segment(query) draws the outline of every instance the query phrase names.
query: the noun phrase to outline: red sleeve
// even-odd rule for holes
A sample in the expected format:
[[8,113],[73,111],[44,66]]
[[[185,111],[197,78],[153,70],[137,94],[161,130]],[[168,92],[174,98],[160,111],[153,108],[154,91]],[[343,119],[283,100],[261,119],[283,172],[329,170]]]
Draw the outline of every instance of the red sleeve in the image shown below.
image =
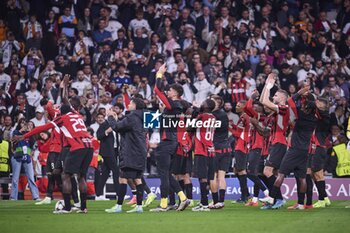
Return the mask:
[[156,84],[154,90],[156,94],[164,104],[166,108],[170,110],[172,109],[171,106],[171,105],[168,99],[163,92],[158,89],[157,85]]
[[128,93],[123,93],[124,100],[125,108],[128,109],[128,105],[130,104],[130,99]]
[[51,101],[47,101],[49,102],[46,105],[46,110],[51,119],[53,119],[58,115],[59,115],[60,112],[57,108],[56,110],[53,106],[53,103]]
[[40,140],[36,141],[38,142],[38,148],[41,153],[49,153],[50,151],[50,149],[51,139],[48,140],[44,143],[43,144]]
[[291,96],[287,101],[289,106],[294,114],[296,119],[298,118],[298,114],[296,104]]
[[23,135],[24,138],[28,138],[32,136],[40,133],[44,131],[46,131],[55,127],[54,123],[52,122],[50,122],[46,124],[35,128],[29,132]]
[[251,99],[249,99],[244,109],[244,111],[249,117],[258,118],[258,114],[255,110],[254,112],[253,105],[253,100]]

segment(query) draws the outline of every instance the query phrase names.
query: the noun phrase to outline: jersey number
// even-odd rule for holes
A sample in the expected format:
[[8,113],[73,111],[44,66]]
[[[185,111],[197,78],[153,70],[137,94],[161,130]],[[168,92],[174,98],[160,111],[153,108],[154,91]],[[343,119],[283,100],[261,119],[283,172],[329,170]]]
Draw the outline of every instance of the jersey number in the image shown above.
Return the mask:
[[71,122],[75,122],[72,125],[73,128],[75,132],[83,131],[87,131],[84,121],[82,119],[78,118],[79,119],[70,119]]
[[215,128],[207,128],[205,134],[205,139],[208,141],[212,141],[213,140],[214,132],[213,133],[214,129]]

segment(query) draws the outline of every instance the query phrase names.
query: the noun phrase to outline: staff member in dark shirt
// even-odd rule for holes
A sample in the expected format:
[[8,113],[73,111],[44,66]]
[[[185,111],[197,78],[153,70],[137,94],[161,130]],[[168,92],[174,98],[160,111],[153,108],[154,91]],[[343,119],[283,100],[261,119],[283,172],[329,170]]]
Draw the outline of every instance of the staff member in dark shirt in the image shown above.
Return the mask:
[[97,138],[100,142],[100,149],[99,153],[103,159],[102,168],[101,166],[102,173],[98,182],[96,190],[96,200],[102,200],[101,196],[103,193],[103,189],[109,176],[111,170],[113,174],[113,181],[114,187],[115,192],[117,192],[119,184],[118,180],[119,176],[119,169],[115,152],[114,145],[116,140],[113,131],[108,122],[104,119],[104,115],[100,114],[102,115],[97,118],[101,120],[98,122],[100,125],[97,131]]

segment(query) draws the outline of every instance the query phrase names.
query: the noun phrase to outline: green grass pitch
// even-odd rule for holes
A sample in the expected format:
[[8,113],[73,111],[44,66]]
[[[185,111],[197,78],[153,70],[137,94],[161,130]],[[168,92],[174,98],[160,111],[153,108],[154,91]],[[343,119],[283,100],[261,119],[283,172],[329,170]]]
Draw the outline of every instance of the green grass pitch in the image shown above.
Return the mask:
[[[54,204],[43,206],[35,206],[33,201],[0,201],[0,233],[64,233],[68,232],[77,233],[106,233],[110,232],[123,233],[123,232],[134,233],[160,232],[165,233],[171,232],[182,233],[203,233],[208,232],[212,233],[235,232],[266,232],[271,233],[276,232],[280,233],[293,232],[318,232],[333,232],[340,233],[345,232],[350,233],[350,209],[343,208],[350,203],[349,201],[333,201],[331,206],[324,209],[317,209],[298,211],[293,211],[287,210],[285,206],[279,210],[269,210],[265,211],[261,210],[257,207],[247,207],[227,201],[224,209],[220,210],[213,210],[209,212],[193,212],[188,209],[183,212],[150,213],[146,207],[143,214],[129,214],[125,213],[117,214],[106,214],[103,209],[112,207],[115,203],[114,201],[88,201],[88,206],[89,212],[87,215],[74,213],[66,215],[56,215],[52,214]],[[123,209],[125,211],[131,209],[126,204]],[[288,202],[287,206],[294,203],[295,202]],[[152,206],[153,208],[157,203]]]

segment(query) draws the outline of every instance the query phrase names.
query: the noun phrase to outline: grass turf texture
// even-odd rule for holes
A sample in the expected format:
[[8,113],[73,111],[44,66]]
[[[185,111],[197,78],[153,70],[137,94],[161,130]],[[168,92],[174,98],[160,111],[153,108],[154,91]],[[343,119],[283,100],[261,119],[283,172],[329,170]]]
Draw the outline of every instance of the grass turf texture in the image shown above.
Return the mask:
[[[328,232],[349,232],[350,226],[350,209],[343,208],[350,203],[345,201],[333,201],[331,206],[324,209],[315,209],[298,211],[288,210],[284,207],[279,210],[261,210],[257,207],[246,207],[240,204],[232,204],[228,200],[225,204],[225,208],[221,210],[212,210],[209,212],[193,212],[189,209],[179,213],[174,211],[163,213],[153,213],[149,212],[149,208],[144,208],[144,214],[128,214],[124,212],[132,208],[125,204],[121,214],[108,214],[104,212],[104,209],[112,207],[115,203],[114,201],[88,201],[88,207],[89,213],[85,215],[75,213],[64,215],[56,215],[52,214],[55,203],[55,200],[51,205],[35,206],[33,201],[0,201],[0,220],[1,232],[6,233],[18,232],[29,233],[62,233],[69,232],[78,233],[101,232],[105,233],[110,232],[127,233],[140,232],[144,233],[151,232],[175,232],[177,233],[188,232],[202,233],[207,232],[213,233],[218,232],[267,232],[271,233],[276,232],[280,233],[291,232]],[[293,202],[288,202],[287,206],[295,203]]]

